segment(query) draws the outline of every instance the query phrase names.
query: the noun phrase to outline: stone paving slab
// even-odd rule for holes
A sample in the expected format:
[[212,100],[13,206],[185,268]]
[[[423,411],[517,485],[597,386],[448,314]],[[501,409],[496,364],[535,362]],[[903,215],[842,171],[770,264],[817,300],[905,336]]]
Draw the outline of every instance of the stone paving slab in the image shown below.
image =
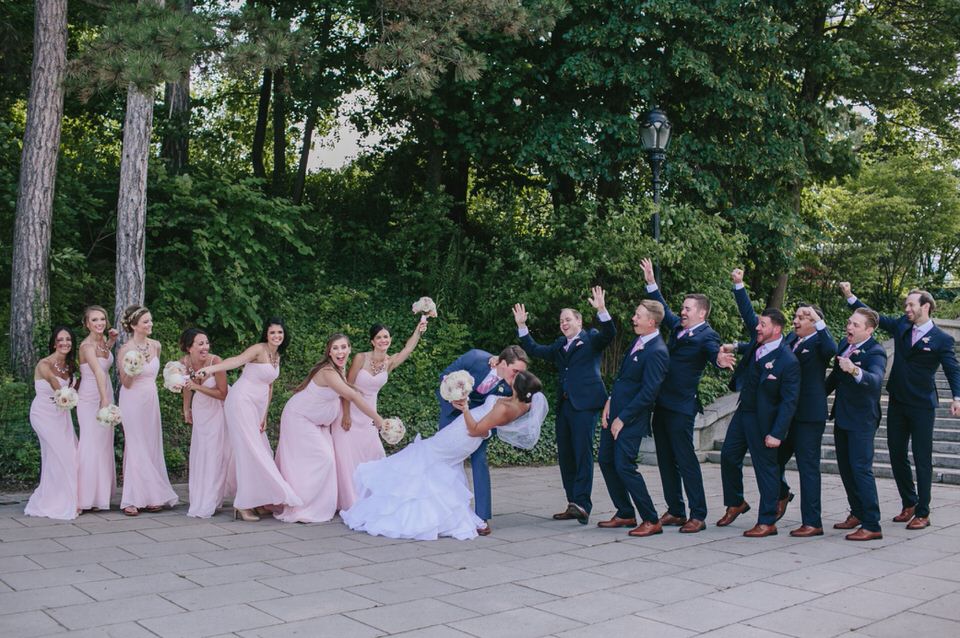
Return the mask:
[[[901,509],[893,480],[878,479],[884,540],[861,544],[850,543],[829,526],[845,517],[847,506],[839,476],[823,476],[825,537],[792,540],[786,532],[799,524],[799,498],[791,504],[776,537],[746,540],[741,533],[755,522],[755,510],[725,529],[713,526],[723,507],[718,466],[703,465],[710,515],[706,532],[683,536],[673,528],[648,539],[629,538],[624,530],[601,530],[594,523],[610,516],[613,508],[597,471],[594,492],[595,507],[590,526],[550,518],[565,506],[557,467],[493,469],[493,535],[469,541],[410,542],[355,533],[338,522],[295,526],[272,520],[243,524],[225,511],[210,519],[187,518],[185,504],[164,512],[128,518],[116,511],[88,513],[68,523],[22,516],[26,495],[0,494],[0,587],[0,636],[163,637],[369,637],[390,636],[499,638],[578,637],[649,634],[664,638],[700,635],[736,638],[849,636],[898,637],[922,631],[960,637],[960,487],[934,485],[931,528],[912,533],[888,520]],[[655,468],[643,467],[654,501],[664,509]],[[758,502],[750,468],[746,469],[747,501]]]

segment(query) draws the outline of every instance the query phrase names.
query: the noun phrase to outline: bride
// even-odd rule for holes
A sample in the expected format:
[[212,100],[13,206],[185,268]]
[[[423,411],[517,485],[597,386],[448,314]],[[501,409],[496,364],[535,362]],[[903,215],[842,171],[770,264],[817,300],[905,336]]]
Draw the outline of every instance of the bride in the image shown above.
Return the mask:
[[530,372],[519,372],[512,383],[513,395],[508,397],[490,395],[482,405],[468,410],[467,399],[452,404],[464,413],[448,426],[429,438],[416,440],[400,452],[384,459],[361,464],[353,474],[357,499],[351,508],[340,512],[343,522],[352,529],[386,537],[433,541],[442,535],[464,540],[474,538],[484,521],[477,517],[470,504],[472,495],[467,486],[463,463],[496,428],[499,436],[511,444],[530,449],[535,444],[548,407],[539,379]]

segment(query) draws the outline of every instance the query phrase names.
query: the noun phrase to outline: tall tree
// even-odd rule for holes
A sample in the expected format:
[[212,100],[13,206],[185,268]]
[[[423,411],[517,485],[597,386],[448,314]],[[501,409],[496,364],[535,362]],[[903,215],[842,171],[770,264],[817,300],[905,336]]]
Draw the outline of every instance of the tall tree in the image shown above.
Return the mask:
[[[190,94],[191,80],[189,67],[176,82],[166,82],[165,89],[166,127],[161,151],[161,155],[166,161],[169,169],[175,173],[181,172],[187,165],[189,161],[189,132],[191,99]],[[179,9],[186,13],[191,13],[193,9],[193,0],[179,0]]]
[[67,0],[49,0],[35,4],[34,49],[18,190],[14,235],[11,292],[10,344],[12,369],[20,379],[30,378],[36,355],[34,345],[39,331],[46,326],[49,315],[49,278],[48,267],[56,171],[63,111],[67,40]]

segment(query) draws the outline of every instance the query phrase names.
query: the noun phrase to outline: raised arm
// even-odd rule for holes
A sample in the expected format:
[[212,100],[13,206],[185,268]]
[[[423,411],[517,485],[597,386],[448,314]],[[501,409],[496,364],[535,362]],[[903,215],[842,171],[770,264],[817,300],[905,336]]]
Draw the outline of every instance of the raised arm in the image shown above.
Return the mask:
[[[842,295],[851,309],[864,308],[871,308],[864,303],[852,293],[851,283],[847,282],[839,282],[839,287]],[[886,332],[893,334],[899,318],[878,313],[879,317],[879,327]]]
[[672,312],[661,292],[656,281],[653,263],[648,257],[641,260],[641,267],[643,271],[646,284],[646,290],[647,296],[663,305],[664,311],[664,318],[662,322],[671,331],[680,323],[681,319]]
[[751,301],[743,283],[743,270],[738,268],[731,271],[731,279],[733,284],[735,301],[740,315],[746,329],[751,333],[755,332],[759,320],[753,308]]
[[596,351],[602,351],[612,342],[616,335],[616,328],[612,319],[607,310],[605,303],[605,292],[603,288],[599,286],[594,286],[591,291],[591,296],[588,301],[592,307],[596,310],[597,316],[600,321],[599,335],[591,339],[591,347]]
[[554,345],[544,345],[540,344],[532,337],[526,324],[528,316],[525,305],[521,303],[516,303],[513,308],[513,313],[522,347],[530,356],[552,362],[554,361],[555,348]]
[[390,372],[406,361],[417,345],[423,333],[427,328],[427,320],[425,314],[414,329],[402,350],[389,358],[388,369]]

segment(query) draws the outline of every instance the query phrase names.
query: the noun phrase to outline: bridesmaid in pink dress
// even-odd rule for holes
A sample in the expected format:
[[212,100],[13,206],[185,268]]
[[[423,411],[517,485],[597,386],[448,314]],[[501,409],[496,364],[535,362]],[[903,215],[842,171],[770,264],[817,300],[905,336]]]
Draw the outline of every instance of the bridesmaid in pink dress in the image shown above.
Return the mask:
[[[236,489],[236,473],[232,449],[228,439],[224,407],[224,401],[228,392],[226,372],[218,372],[198,384],[189,380],[183,389],[183,401],[184,421],[192,426],[189,462],[189,508],[186,516],[209,518],[221,507],[224,499],[233,495]],[[205,331],[197,328],[190,328],[181,335],[179,343],[181,349],[186,355],[181,360],[190,376],[203,367],[220,363],[220,357],[211,354],[209,337]]]
[[40,360],[35,368],[34,379],[36,394],[30,409],[30,422],[39,439],[41,451],[41,468],[40,483],[29,499],[24,511],[27,516],[45,517],[54,519],[71,520],[77,517],[80,512],[77,499],[77,440],[69,410],[60,410],[53,402],[55,391],[73,385],[77,371],[75,341],[69,327],[59,326],[54,328],[49,343],[50,355]]
[[112,499],[116,491],[116,471],[114,445],[114,428],[101,425],[96,418],[98,411],[114,403],[114,395],[110,372],[114,359],[111,351],[116,341],[117,331],[111,328],[107,331],[108,321],[106,310],[100,306],[93,305],[84,309],[83,324],[88,331],[87,337],[81,342],[79,350],[81,379],[78,391],[77,419],[80,431],[79,450],[78,501],[81,510],[109,510]]
[[281,420],[281,429],[276,458],[281,473],[303,502],[303,506],[287,506],[274,517],[285,522],[323,522],[332,519],[337,511],[338,493],[337,469],[331,430],[339,429],[341,413],[341,398],[354,403],[370,423],[369,429],[376,435],[383,422],[380,416],[364,399],[360,393],[345,381],[344,368],[350,352],[350,341],[344,334],[334,333],[327,341],[323,359],[313,368],[284,408]]
[[[151,313],[145,306],[135,304],[125,308],[120,325],[132,336],[118,353],[118,369],[121,386],[119,400],[124,434],[123,483],[120,506],[124,514],[137,517],[141,508],[150,513],[178,503],[178,497],[171,486],[165,465],[159,401],[156,380],[160,367],[161,343],[149,338],[153,325]],[[126,374],[123,363],[126,353],[134,350],[140,352],[146,360],[143,370],[137,377]]]
[[[355,501],[353,478],[356,467],[362,463],[383,458],[385,454],[378,432],[370,418],[366,417],[356,404],[350,402],[348,411],[345,406],[341,427],[332,427],[332,433],[336,460],[339,510],[349,509]],[[357,354],[351,364],[347,379],[359,392],[365,401],[376,411],[379,390],[386,384],[390,372],[406,361],[419,342],[421,335],[428,328],[425,315],[417,325],[401,351],[391,356],[387,354],[392,341],[389,329],[381,324],[374,324],[370,330],[371,351]]]
[[269,506],[289,505],[298,506],[303,503],[277,469],[265,430],[268,407],[272,397],[272,384],[279,375],[280,356],[288,345],[289,335],[281,318],[271,317],[265,321],[260,342],[246,349],[243,353],[197,371],[196,377],[202,381],[209,376],[244,366],[243,373],[230,389],[224,404],[227,429],[235,460],[237,484],[234,502],[234,517],[251,522],[270,512]]

